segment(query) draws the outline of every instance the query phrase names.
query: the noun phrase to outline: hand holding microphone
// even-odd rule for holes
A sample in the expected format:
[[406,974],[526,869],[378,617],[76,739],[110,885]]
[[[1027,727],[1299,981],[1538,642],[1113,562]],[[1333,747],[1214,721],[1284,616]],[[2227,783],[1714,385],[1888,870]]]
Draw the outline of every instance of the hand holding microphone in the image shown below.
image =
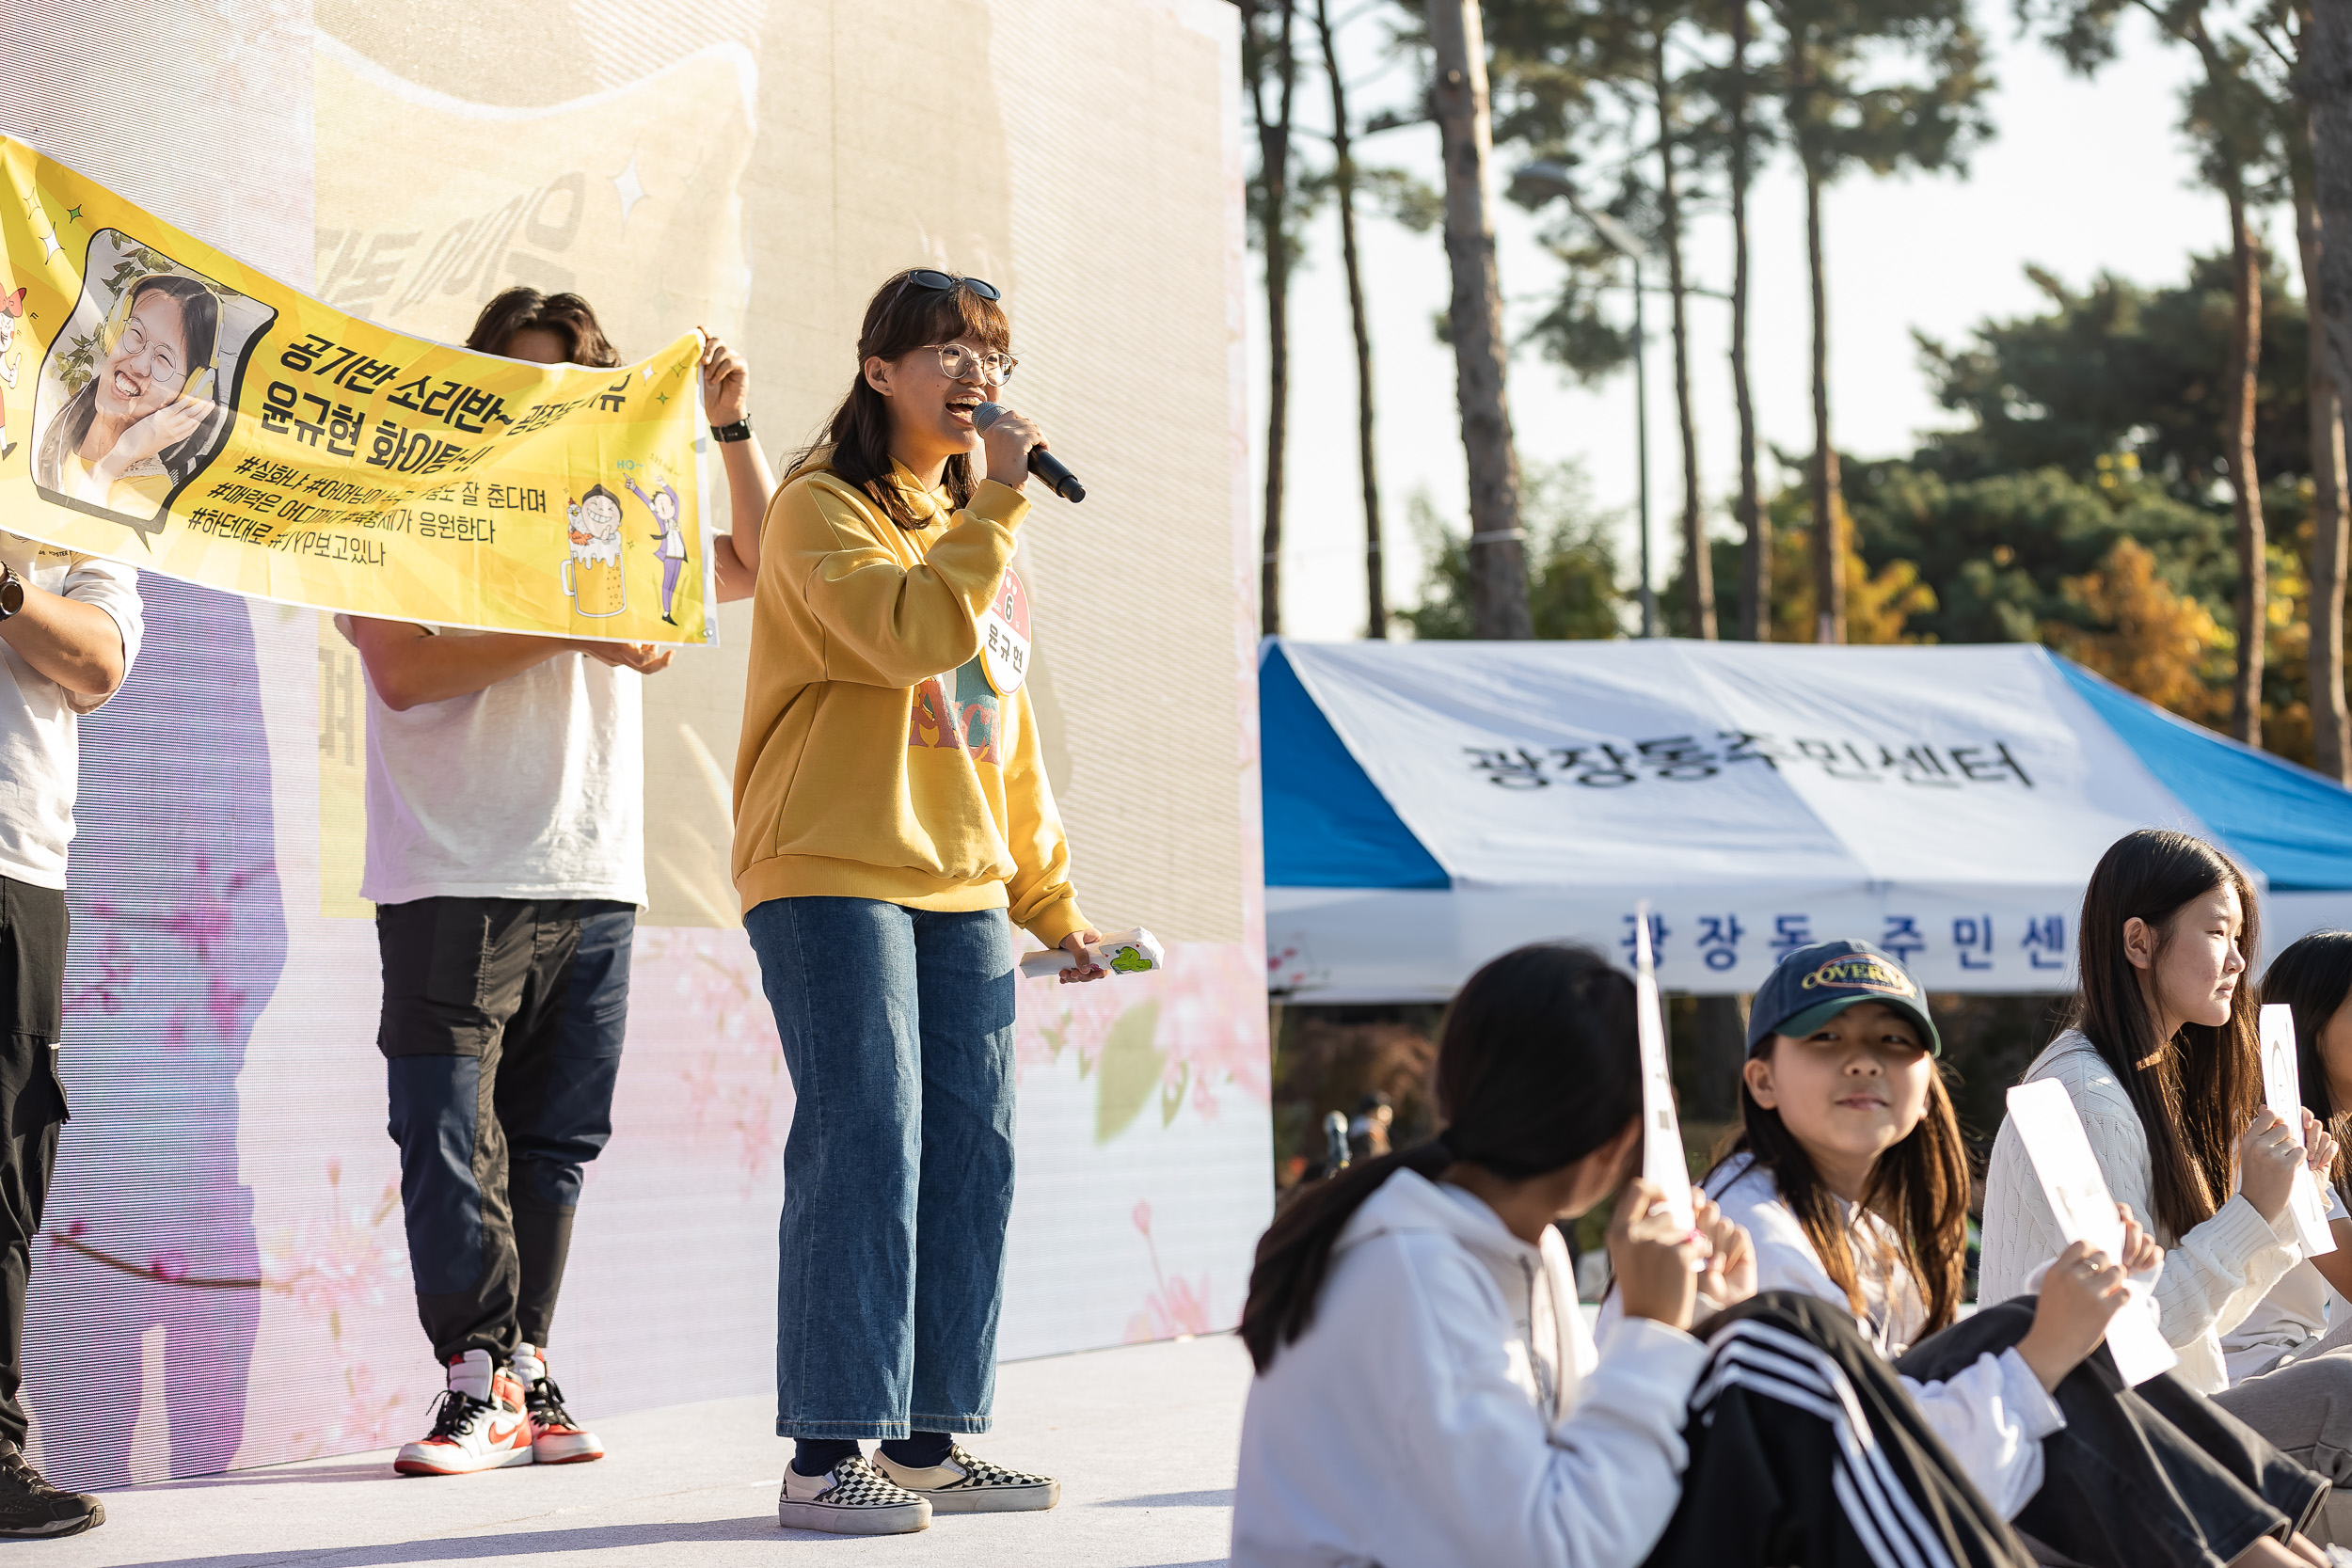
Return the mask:
[[974,427],[983,435],[988,456],[987,478],[1019,490],[1029,473],[1034,473],[1057,494],[1073,503],[1084,500],[1086,490],[1070,469],[1050,454],[1036,425],[1025,417],[990,401],[975,407],[971,417]]

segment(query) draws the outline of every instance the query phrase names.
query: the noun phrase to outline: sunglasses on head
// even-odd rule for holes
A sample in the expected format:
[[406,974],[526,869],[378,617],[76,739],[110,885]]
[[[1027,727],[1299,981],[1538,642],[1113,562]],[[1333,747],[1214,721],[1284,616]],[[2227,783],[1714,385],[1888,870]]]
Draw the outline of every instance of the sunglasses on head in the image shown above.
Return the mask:
[[932,291],[951,291],[960,286],[966,288],[981,298],[992,301],[1001,300],[1001,294],[994,285],[975,277],[961,277],[932,269],[915,269],[908,274],[901,285],[901,292],[910,284]]

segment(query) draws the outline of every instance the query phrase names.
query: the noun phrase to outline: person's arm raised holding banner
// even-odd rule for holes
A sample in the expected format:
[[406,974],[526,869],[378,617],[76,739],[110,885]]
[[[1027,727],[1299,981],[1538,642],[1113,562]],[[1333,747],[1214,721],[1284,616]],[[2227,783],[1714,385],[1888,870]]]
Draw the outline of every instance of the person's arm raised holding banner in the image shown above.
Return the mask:
[[[448,1475],[526,1462],[574,1463],[601,1457],[601,1443],[571,1418],[548,1371],[547,1350],[586,1164],[607,1141],[626,1019],[634,917],[645,899],[643,681],[670,664],[673,651],[632,642],[440,629],[403,621],[345,617],[338,621],[363,657],[371,692],[367,758],[367,850],[361,895],[376,903],[385,994],[377,1044],[387,1057],[391,1131],[401,1148],[408,1246],[421,1319],[449,1384],[429,1434],[402,1448],[394,1466],[407,1474]],[[513,288],[485,306],[467,347],[538,363],[616,367],[620,361],[584,299]],[[591,565],[610,591],[618,576],[619,498],[599,483],[572,510],[572,569],[587,614]],[[742,366],[716,343],[707,356],[741,419]],[[446,1159],[451,1146],[485,1151],[470,1165]]]

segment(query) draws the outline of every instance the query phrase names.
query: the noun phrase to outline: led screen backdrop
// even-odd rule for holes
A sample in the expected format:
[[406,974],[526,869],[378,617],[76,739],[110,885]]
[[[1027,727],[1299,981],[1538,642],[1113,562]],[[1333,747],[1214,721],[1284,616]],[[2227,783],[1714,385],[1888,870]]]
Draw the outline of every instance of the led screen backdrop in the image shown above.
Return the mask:
[[[902,0],[870,8],[788,1],[425,0],[219,0],[203,8],[40,0],[0,13],[0,131],[26,139],[212,245],[390,328],[451,341],[511,282],[586,293],[627,356],[700,325],[736,341],[755,366],[754,420],[774,458],[806,438],[849,383],[857,316],[876,281],[904,264],[954,266],[1004,288],[1024,368],[1014,391],[1089,482],[1083,508],[1042,502],[1018,562],[1036,602],[1035,696],[1088,909],[1104,925],[1147,924],[1170,944],[1166,973],[1080,989],[1025,981],[1019,1027],[1021,1178],[1003,1354],[1016,1357],[1223,1327],[1235,1319],[1271,1188],[1240,335],[1243,277],[1234,12],[1223,0]],[[87,723],[64,1069],[72,1112],[35,1272],[27,1383],[39,1458],[61,1482],[100,1486],[380,1446],[416,1435],[440,1383],[412,1310],[374,1029],[378,981],[370,908],[358,899],[365,703],[357,657],[315,614],[148,578],[147,651],[121,695]],[[728,606],[718,648],[690,650],[646,691],[649,880],[612,1147],[591,1169],[553,1352],[566,1390],[592,1415],[770,1387],[775,1227],[792,1097],[727,879],[728,800],[749,624]]]

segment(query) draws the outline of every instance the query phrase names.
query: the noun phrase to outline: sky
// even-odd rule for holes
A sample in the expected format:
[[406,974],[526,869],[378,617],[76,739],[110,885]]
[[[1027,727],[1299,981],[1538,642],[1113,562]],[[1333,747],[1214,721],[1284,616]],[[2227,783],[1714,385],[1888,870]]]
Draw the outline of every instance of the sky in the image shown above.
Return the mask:
[[[2042,44],[2017,37],[2007,6],[1977,8],[1998,85],[1990,104],[1996,135],[1972,158],[1967,176],[1848,177],[1825,195],[1833,435],[1840,451],[1866,457],[1908,454],[1921,431],[1953,424],[1920,369],[1914,330],[1954,342],[1985,319],[2037,312],[2047,303],[2024,270],[2037,264],[2077,287],[2104,270],[2148,284],[2182,278],[2190,254],[2222,249],[2229,230],[2220,196],[2196,185],[2193,159],[2178,129],[2180,92],[2195,65],[2143,26],[2094,82],[2070,74]],[[1321,641],[1363,635],[1363,524],[1356,450],[1356,378],[1336,217],[1327,212],[1313,223],[1291,296],[1293,378],[1281,594],[1284,633]],[[1453,356],[1431,329],[1451,291],[1442,240],[1375,218],[1359,222],[1373,340],[1389,600],[1391,608],[1419,599],[1425,563],[1406,510],[1419,491],[1458,530],[1467,510]],[[1785,159],[1763,172],[1751,195],[1751,370],[1767,490],[1782,477],[1770,450],[1810,451],[1809,339],[1802,183]],[[1581,462],[1598,508],[1614,515],[1627,575],[1635,571],[1636,432],[1631,372],[1579,388],[1530,348],[1513,358],[1508,393],[1522,463]],[[1728,306],[1712,299],[1690,301],[1694,408],[1703,496],[1712,531],[1734,537],[1727,499],[1737,483],[1737,432],[1727,363]],[[1648,374],[1654,578],[1662,586],[1677,561],[1681,483],[1664,299],[1652,296]],[[1557,290],[1558,267],[1535,242],[1536,216],[1498,201],[1499,269],[1512,332],[1523,332]],[[1343,58],[1359,117],[1415,91],[1414,67],[1385,65],[1383,24],[1375,15],[1354,24]],[[1731,277],[1728,224],[1714,211],[1689,219],[1685,261],[1694,285],[1724,292]],[[1421,124],[1360,143],[1358,159],[1438,180],[1437,129]],[[1262,504],[1267,364],[1263,284],[1253,274],[1249,402],[1256,467],[1252,507]],[[1327,128],[1329,99],[1319,73],[1302,73],[1296,119]],[[2291,221],[2268,217],[2273,245],[2292,245]],[[1505,148],[1497,158],[1500,180],[1520,154]],[[1311,161],[1328,157],[1311,137],[1301,142]]]

